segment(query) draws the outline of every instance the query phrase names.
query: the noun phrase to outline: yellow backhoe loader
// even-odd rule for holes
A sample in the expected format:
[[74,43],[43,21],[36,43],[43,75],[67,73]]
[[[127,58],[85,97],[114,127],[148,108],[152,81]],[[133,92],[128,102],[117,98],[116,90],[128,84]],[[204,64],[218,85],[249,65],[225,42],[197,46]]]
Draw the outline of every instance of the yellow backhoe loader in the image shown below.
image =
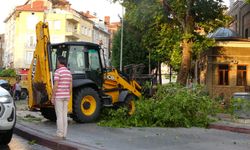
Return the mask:
[[56,68],[57,58],[59,56],[64,56],[67,60],[67,66],[71,71],[73,78],[73,91],[68,107],[68,113],[76,122],[92,122],[96,120],[100,114],[100,111],[103,106],[113,106],[118,105],[127,106],[131,115],[134,112],[135,108],[134,100],[141,96],[140,89],[141,91],[141,86],[134,80],[127,79],[114,68],[107,68],[103,67],[100,52],[101,50],[99,45],[87,42],[67,42],[55,44],[50,44],[50,38],[48,24],[40,21],[36,26],[36,34],[37,42],[28,76],[29,92],[29,97],[28,104],[30,109],[40,110],[42,115],[49,120],[55,121],[56,117],[54,107],[51,102],[51,98],[53,85],[53,75]]

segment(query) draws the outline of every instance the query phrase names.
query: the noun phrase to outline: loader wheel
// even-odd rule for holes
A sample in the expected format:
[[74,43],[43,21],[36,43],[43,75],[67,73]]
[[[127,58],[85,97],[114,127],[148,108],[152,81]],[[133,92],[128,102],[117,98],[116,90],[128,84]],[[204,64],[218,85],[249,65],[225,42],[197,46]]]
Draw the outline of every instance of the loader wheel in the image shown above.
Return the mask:
[[92,122],[96,120],[100,114],[101,104],[100,98],[96,90],[95,90],[91,88],[85,88],[80,90],[74,95],[73,110],[73,120],[77,122]]
[[130,115],[134,114],[135,110],[135,101],[134,96],[130,95],[128,95],[125,100],[125,107],[129,108],[128,109],[128,115]]
[[42,107],[40,110],[43,117],[51,121],[56,122],[57,117],[56,116],[55,109],[53,108],[48,108]]

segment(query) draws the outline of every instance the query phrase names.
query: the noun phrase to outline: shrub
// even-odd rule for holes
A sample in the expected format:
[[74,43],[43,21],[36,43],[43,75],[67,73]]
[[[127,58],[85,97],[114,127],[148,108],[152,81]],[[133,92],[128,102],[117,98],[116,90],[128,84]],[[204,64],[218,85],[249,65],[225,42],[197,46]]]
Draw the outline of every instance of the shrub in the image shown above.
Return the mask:
[[5,77],[15,77],[16,75],[16,73],[14,69],[5,69],[0,72],[0,76]]
[[193,89],[188,89],[185,87],[175,84],[167,84],[169,85],[159,86],[157,91],[153,98],[147,99],[143,98],[136,102],[136,112],[131,116],[127,116],[125,108],[120,109],[116,110],[104,110],[100,123],[98,124],[104,126],[121,127],[133,126],[140,127],[190,127],[194,126],[203,127],[207,126],[211,120],[208,115],[216,113],[217,107],[216,103],[210,98],[204,88],[198,86]]

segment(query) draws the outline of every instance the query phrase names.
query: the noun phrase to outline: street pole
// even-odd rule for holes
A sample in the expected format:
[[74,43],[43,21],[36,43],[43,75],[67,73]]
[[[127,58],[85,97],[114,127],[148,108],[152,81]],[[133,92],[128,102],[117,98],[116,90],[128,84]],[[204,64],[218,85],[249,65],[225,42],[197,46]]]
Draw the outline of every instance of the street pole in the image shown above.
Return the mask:
[[122,66],[123,52],[123,29],[124,23],[123,16],[124,18],[123,12],[124,14],[123,5],[122,7],[122,11],[121,24],[121,38],[120,51],[120,71],[122,71]]

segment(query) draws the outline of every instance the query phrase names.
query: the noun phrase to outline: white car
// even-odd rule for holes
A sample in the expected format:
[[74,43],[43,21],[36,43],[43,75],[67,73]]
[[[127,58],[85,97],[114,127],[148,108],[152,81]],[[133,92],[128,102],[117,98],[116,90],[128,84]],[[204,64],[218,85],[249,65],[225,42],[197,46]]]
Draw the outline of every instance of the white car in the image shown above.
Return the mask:
[[0,145],[6,145],[10,142],[12,137],[13,131],[16,121],[16,109],[15,104],[12,97],[11,96],[8,91],[1,87],[0,88]]

